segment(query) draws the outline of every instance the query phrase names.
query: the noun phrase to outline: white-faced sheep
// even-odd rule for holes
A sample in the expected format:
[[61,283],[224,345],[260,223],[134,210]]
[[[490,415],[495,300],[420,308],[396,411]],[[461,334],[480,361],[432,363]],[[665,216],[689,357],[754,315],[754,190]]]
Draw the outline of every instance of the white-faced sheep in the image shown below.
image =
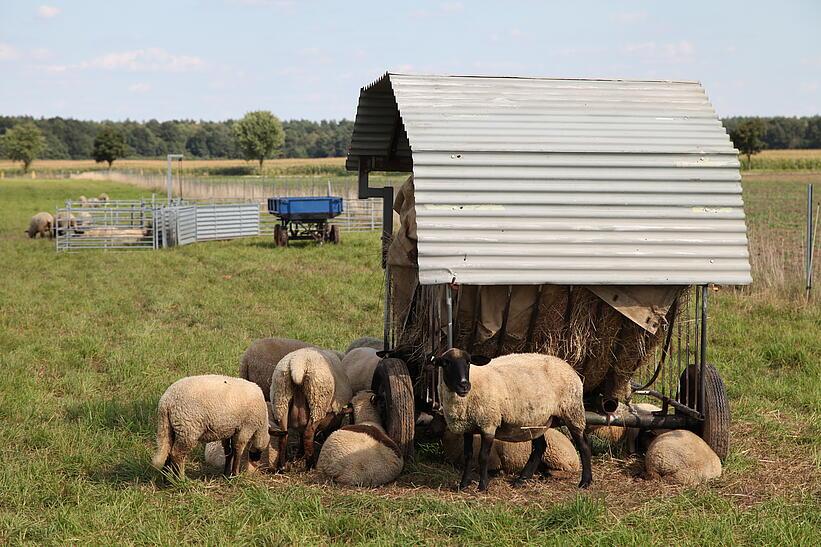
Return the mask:
[[98,201],[101,202],[108,202],[110,199],[107,193],[101,193],[97,198]]
[[[276,464],[278,456],[278,443],[272,438],[267,447],[263,452],[258,462],[250,461],[245,454],[241,459],[241,469],[244,468],[246,473],[254,473],[258,470],[273,470]],[[227,454],[222,442],[216,441],[205,444],[204,457],[206,464],[216,468],[224,470],[226,459],[231,453]],[[269,434],[272,432],[270,426],[273,422],[272,408],[270,403],[266,403],[268,411]]]
[[52,229],[54,225],[54,218],[49,212],[39,212],[32,217],[29,224],[29,228],[25,231],[30,238],[34,238],[39,234],[43,238],[52,236]]
[[277,365],[271,378],[270,399],[273,407],[274,425],[279,432],[280,437],[278,469],[284,464],[288,428],[293,428],[301,431],[303,448],[307,467],[311,468],[314,463],[314,436],[316,431],[324,428],[331,424],[351,399],[353,394],[347,377],[341,369],[341,364],[335,352],[313,348],[302,348],[287,354]]
[[650,478],[659,478],[669,482],[686,485],[696,485],[719,477],[722,471],[722,467],[720,459],[704,440],[688,430],[673,430],[659,435],[650,445],[646,452],[645,461],[646,474]]
[[[558,430],[550,428],[545,434],[547,447],[542,457],[539,467],[544,474],[551,471],[577,472],[581,469],[581,465],[578,453],[569,438]],[[488,471],[502,471],[508,474],[518,473],[526,464],[531,452],[531,447],[528,443],[514,442],[507,442],[496,439],[493,443],[489,456]],[[446,431],[442,438],[443,449],[448,460],[459,466],[463,466],[464,441],[463,436]],[[480,435],[474,435],[474,456],[469,465],[478,466],[477,458],[481,447],[481,439]]]
[[230,454],[225,463],[224,472],[233,475],[239,473],[241,461],[247,448],[250,461],[258,461],[270,440],[269,434],[268,413],[262,392],[257,385],[242,379],[218,375],[202,375],[183,378],[172,384],[159,399],[157,422],[157,449],[151,463],[157,468],[168,469],[184,477],[185,458],[199,442],[221,441],[226,454]]
[[[483,438],[479,456],[480,472],[479,490],[486,490],[488,485],[488,458],[494,439],[515,442],[531,441],[531,454],[526,464],[514,482],[516,486],[532,477],[547,447],[544,434],[556,418],[567,427],[581,456],[582,470],[580,488],[586,488],[592,481],[590,446],[585,437],[585,417],[582,396],[582,381],[570,365],[557,357],[535,354],[511,354],[491,360],[485,357],[474,356],[453,347],[434,360],[434,364],[443,368],[438,388],[444,416],[448,427],[452,432],[464,435],[464,462],[471,462],[473,452],[473,435],[477,433]],[[459,488],[465,488],[470,482],[470,465],[465,464]]]
[[324,475],[341,484],[361,486],[378,486],[395,480],[401,472],[404,462],[400,448],[386,433],[382,425],[374,393],[366,390],[356,394],[352,400],[354,425],[345,426],[331,434],[323,445],[317,461],[317,470]]
[[377,350],[369,347],[360,347],[353,349],[346,353],[341,362],[342,369],[348,378],[353,392],[356,393],[363,390],[367,390],[371,388],[374,373],[381,359],[377,354]]
[[80,195],[78,199],[78,202],[84,205],[87,204],[88,200],[86,196],[84,195]]
[[77,223],[75,215],[66,211],[62,211],[57,213],[56,217],[55,217],[53,226],[55,231],[58,235],[62,235],[67,232],[76,228]]
[[256,340],[252,343],[243,354],[240,361],[239,377],[253,382],[260,386],[266,399],[269,399],[272,375],[277,365],[285,356],[293,351],[307,347],[312,347],[312,345],[302,341],[286,338],[273,337]]
[[354,340],[350,343],[345,353],[352,351],[354,349],[362,347],[368,347],[380,351],[384,349],[384,343],[382,339],[373,337],[365,336],[366,337],[361,337]]

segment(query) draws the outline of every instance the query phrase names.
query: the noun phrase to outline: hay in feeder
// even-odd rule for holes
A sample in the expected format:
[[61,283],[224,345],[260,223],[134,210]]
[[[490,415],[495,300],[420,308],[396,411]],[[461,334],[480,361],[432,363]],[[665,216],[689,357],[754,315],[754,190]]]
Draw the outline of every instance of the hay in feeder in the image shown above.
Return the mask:
[[595,339],[592,343],[592,349],[580,368],[583,379],[585,393],[593,392],[601,385],[615,360],[615,354],[619,335],[623,322],[630,322],[616,310],[602,300],[596,305],[595,334]]

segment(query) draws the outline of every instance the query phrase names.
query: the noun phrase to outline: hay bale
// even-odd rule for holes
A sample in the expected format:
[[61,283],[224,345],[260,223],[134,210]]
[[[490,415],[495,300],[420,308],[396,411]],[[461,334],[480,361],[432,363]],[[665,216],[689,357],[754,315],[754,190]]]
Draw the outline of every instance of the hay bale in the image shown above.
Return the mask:
[[615,354],[619,335],[623,323],[626,319],[620,313],[607,303],[600,301],[596,307],[596,320],[594,325],[595,337],[591,344],[593,348],[581,367],[585,393],[594,392],[601,385],[615,360]]
[[564,332],[566,328],[566,317],[570,290],[567,286],[544,285],[539,304],[540,307],[536,326],[534,328],[534,347],[536,352],[548,355],[554,355],[565,359],[565,339]]

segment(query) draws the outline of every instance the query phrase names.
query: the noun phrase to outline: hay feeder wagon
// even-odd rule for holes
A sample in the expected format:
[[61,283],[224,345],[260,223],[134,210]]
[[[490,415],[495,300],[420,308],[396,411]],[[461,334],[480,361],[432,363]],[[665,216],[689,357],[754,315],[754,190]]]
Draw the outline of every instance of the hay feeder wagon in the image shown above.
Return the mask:
[[290,240],[311,240],[318,243],[329,242],[337,245],[340,240],[340,231],[339,226],[328,223],[343,212],[343,201],[341,197],[325,196],[327,197],[280,197],[268,198],[268,212],[278,217],[279,221],[274,230],[274,236],[275,244],[282,247],[287,246]]
[[[346,167],[359,175],[359,198],[383,198],[383,266],[385,270],[384,344],[395,357],[382,359],[373,379],[389,434],[411,458],[414,438],[439,423],[438,370],[428,364],[428,357],[453,346],[490,357],[519,352],[554,353],[571,363],[583,378],[588,424],[654,429],[683,428],[698,432],[723,460],[728,450],[730,413],[724,384],[708,353],[708,302],[713,286],[750,284],[751,278],[737,154],[699,82],[400,75],[389,73],[362,90]],[[394,187],[369,187],[370,171],[404,171],[412,174],[394,198]],[[660,410],[641,414],[632,403],[651,398]],[[401,220],[398,230],[393,230],[393,209]]]

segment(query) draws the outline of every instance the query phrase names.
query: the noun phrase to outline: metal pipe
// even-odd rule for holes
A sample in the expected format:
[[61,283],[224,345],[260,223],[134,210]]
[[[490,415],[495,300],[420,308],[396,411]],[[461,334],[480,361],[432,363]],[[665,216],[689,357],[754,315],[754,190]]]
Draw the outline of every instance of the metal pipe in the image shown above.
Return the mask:
[[182,161],[183,155],[181,154],[168,154],[167,157],[167,202],[170,206],[172,200],[173,188],[172,160],[177,159]]
[[447,345],[448,349],[453,347],[453,303],[452,288],[450,284],[446,284],[446,295],[447,317]]
[[658,399],[668,406],[671,406],[682,413],[695,419],[701,419],[702,415],[697,411],[691,408],[687,405],[673,399],[655,390],[649,389],[645,389],[647,390],[635,391],[634,394],[639,395],[651,396]]
[[813,258],[814,244],[813,221],[813,184],[808,184],[807,189],[807,217],[806,240],[805,273],[806,271],[806,292],[808,298],[812,287],[812,280]]
[[603,397],[598,398],[598,408],[602,414],[610,414],[614,413],[618,409],[619,403],[618,399]]
[[682,414],[673,414],[658,416],[650,414],[628,414],[621,416],[612,416],[599,414],[594,412],[586,411],[585,416],[587,426],[615,426],[650,429],[686,429],[695,425],[694,420]]
[[703,285],[701,289],[701,336],[700,351],[699,393],[697,397],[698,403],[698,409],[702,415],[706,417],[704,401],[704,397],[706,386],[705,370],[707,359],[707,329],[708,309],[707,305],[709,289],[707,285]]

